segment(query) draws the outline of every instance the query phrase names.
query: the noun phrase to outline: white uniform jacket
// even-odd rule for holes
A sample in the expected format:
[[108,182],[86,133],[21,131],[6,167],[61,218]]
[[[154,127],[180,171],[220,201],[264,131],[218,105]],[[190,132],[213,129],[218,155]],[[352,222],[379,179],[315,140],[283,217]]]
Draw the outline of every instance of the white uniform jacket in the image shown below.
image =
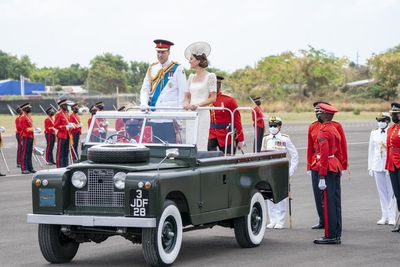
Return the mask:
[[289,155],[290,159],[289,176],[292,176],[297,168],[298,164],[298,152],[288,135],[283,134],[279,133],[275,135],[270,134],[266,136],[264,136],[262,143],[261,151],[270,150],[286,150]]
[[386,156],[387,127],[384,131],[383,133],[381,129],[376,129],[371,131],[369,143],[368,164],[368,170],[379,171],[377,172],[385,171]]
[[[186,75],[183,66],[179,65],[172,76],[169,77],[167,83],[161,92],[155,105],[161,107],[183,107],[184,95],[186,88]],[[172,62],[168,61],[163,64],[157,63],[152,64],[145,77],[142,86],[140,93],[140,106],[147,106],[149,101],[151,85],[151,81],[152,77],[155,77],[160,69],[168,67]]]

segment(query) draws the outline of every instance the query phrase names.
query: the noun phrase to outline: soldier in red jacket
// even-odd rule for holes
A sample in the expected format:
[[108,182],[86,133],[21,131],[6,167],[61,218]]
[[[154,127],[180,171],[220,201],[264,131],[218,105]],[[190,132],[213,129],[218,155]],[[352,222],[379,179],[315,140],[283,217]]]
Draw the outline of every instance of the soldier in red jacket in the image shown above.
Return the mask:
[[[122,118],[118,118],[115,123],[115,128],[117,132],[124,132],[125,130],[125,124],[123,119]],[[121,106],[117,111],[121,112],[125,112],[126,111],[126,107],[125,106]]]
[[56,137],[56,130],[54,126],[54,119],[53,117],[55,113],[55,111],[52,106],[46,109],[47,118],[44,121],[45,132],[44,130],[46,141],[46,149],[45,156],[46,160],[49,165],[53,165],[56,164],[54,160],[53,153],[54,146]]
[[342,157],[340,146],[341,146],[341,136],[332,123],[332,119],[334,115],[338,110],[332,106],[322,103],[319,106],[319,111],[317,112],[318,118],[322,123],[316,139],[314,142],[314,148],[316,152],[315,161],[311,163],[311,169],[319,173],[319,182],[318,186],[321,191],[323,191],[324,214],[325,230],[325,236],[319,239],[314,240],[314,244],[340,244],[341,242],[342,223],[341,212],[341,197],[340,178],[342,169],[342,165],[340,161]]
[[[390,112],[392,120],[394,124],[388,129],[387,136],[387,153],[386,164],[385,168],[389,171],[391,182],[394,194],[396,198],[397,204],[397,208],[400,212],[400,103],[395,102],[391,104],[392,107]],[[400,232],[400,226],[396,225],[392,232]]]
[[33,169],[32,160],[32,155],[33,145],[34,131],[32,119],[30,114],[31,112],[31,106],[28,102],[20,106],[23,113],[19,120],[19,124],[21,128],[22,143],[21,164],[21,168],[22,174],[27,174],[37,172]]
[[[91,130],[90,142],[100,142],[101,138],[100,137],[100,127],[98,124],[97,119],[94,123],[92,131]],[[88,119],[88,128],[90,129],[92,123],[93,117],[97,112],[98,110],[94,104],[89,110],[89,111],[91,114],[91,115]]]
[[17,144],[17,168],[20,168],[21,166],[22,144],[22,138],[21,134],[22,130],[20,124],[20,119],[23,114],[22,110],[21,110],[20,106],[17,106],[16,109],[17,115],[15,119],[16,136]]
[[[320,129],[323,123],[318,119],[310,125],[308,129],[308,135],[307,158],[307,172],[312,178],[312,184],[314,196],[315,203],[317,211],[319,218],[319,223],[313,226],[312,225],[312,229],[320,229],[324,228],[324,220],[322,202],[322,194],[320,189],[318,188],[319,178],[318,172],[311,170],[311,164],[315,161],[316,157],[316,152],[314,148],[314,144]],[[342,126],[339,122],[331,121],[331,123],[337,130],[341,137],[341,142],[340,146],[341,154],[341,158],[338,160],[341,162],[343,170],[347,169],[348,162],[347,153],[347,143],[345,134]],[[322,103],[329,105],[329,103],[325,102],[318,101],[318,102],[313,103],[314,108],[317,116],[319,109],[319,105]]]
[[255,123],[256,125],[256,131],[257,141],[256,148],[255,152],[260,152],[262,144],[262,141],[264,134],[265,129],[264,118],[263,112],[261,106],[261,97],[254,97],[256,98],[252,98],[252,99],[256,105],[253,109],[256,113],[256,116],[252,111],[252,115],[253,127]]
[[68,156],[69,158],[70,142],[70,134],[69,130],[73,128],[73,124],[69,120],[69,116],[68,109],[67,100],[61,100],[57,103],[60,108],[58,112],[55,115],[54,126],[57,130],[57,135],[58,141],[57,146],[56,164],[57,168],[65,167],[68,166],[69,161]]
[[73,127],[70,131],[72,138],[72,146],[73,150],[72,151],[72,155],[73,161],[79,160],[78,149],[80,141],[81,132],[82,124],[80,118],[78,114],[79,110],[79,107],[77,103],[76,103],[71,106],[72,112],[70,116],[70,121],[73,125]]
[[[210,124],[208,146],[208,151],[216,151],[218,146],[220,151],[225,152],[225,146],[227,145],[227,154],[231,153],[232,136],[228,137],[228,141],[225,145],[226,136],[231,130],[231,113],[226,110],[210,110]],[[233,112],[238,106],[237,102],[233,97],[226,95],[221,92],[221,84],[224,77],[217,75],[217,96],[216,100],[213,104],[214,107],[223,107],[228,109]],[[234,128],[236,132],[234,135],[235,137],[235,142],[240,149],[243,147],[244,141],[244,136],[241,121],[241,117],[239,112],[235,112],[234,119]]]

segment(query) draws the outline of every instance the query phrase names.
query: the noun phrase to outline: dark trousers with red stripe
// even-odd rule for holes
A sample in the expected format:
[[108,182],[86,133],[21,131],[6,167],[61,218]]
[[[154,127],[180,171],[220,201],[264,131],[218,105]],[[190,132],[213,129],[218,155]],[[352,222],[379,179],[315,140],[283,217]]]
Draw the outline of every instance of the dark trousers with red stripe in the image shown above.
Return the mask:
[[322,193],[318,186],[319,182],[319,172],[317,171],[312,171],[314,170],[311,171],[312,177],[312,185],[314,196],[315,204],[317,211],[319,219],[319,223],[320,225],[324,225],[324,216],[323,207],[322,202],[323,204],[322,197]]
[[69,154],[69,139],[64,139],[58,138],[57,148],[56,163],[57,168],[67,167],[69,163],[69,158],[68,160]]
[[323,191],[323,203],[325,226],[325,237],[330,238],[340,238],[342,233],[342,226],[341,203],[341,196],[340,173],[334,172],[328,172],[325,178],[327,188]]
[[80,133],[73,133],[73,145],[74,151],[70,152],[72,153],[73,160],[78,160],[79,158],[78,150],[80,139]]
[[46,156],[46,161],[50,163],[55,163],[53,155],[53,151],[55,142],[55,134],[51,134],[47,133],[45,136],[47,142],[46,151],[45,158]]
[[17,147],[17,165],[21,165],[21,161],[22,149],[22,139],[19,133],[16,133]]
[[396,198],[397,204],[397,208],[400,212],[400,169],[395,168],[395,171],[393,172],[389,171],[392,186],[394,194]]
[[[217,151],[217,147],[221,152],[225,153],[225,148],[224,146],[222,147],[219,145],[218,140],[217,138],[213,139],[209,139],[208,141],[208,145],[207,150],[210,151]],[[230,154],[231,152],[231,144],[228,144],[227,149],[227,154]],[[234,145],[234,155],[236,151],[236,148]]]
[[33,138],[25,137],[23,137],[22,140],[22,144],[21,163],[21,170],[24,171],[26,170],[31,171],[33,170],[32,159],[33,142]]
[[[256,152],[260,152],[261,150],[263,137],[264,135],[264,128],[258,127],[257,128],[257,133],[256,131],[257,141]],[[254,150],[254,145],[253,148]]]

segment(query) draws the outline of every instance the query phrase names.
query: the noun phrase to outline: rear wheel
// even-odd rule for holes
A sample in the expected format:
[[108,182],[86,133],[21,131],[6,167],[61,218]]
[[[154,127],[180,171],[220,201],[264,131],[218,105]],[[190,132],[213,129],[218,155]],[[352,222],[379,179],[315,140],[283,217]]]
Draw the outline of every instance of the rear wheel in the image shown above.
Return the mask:
[[169,266],[174,262],[178,255],[181,247],[183,230],[181,216],[177,207],[173,201],[167,200],[164,205],[164,209],[160,219],[156,228],[143,228],[142,233],[142,243],[144,256],[147,263],[153,266]]
[[250,210],[248,215],[243,217],[238,218],[234,220],[234,226],[235,236],[238,243],[241,247],[248,248],[255,247],[259,245],[262,241],[264,237],[266,220],[266,206],[265,201],[261,193],[257,192],[251,198]]
[[69,262],[73,259],[77,252],[79,247],[79,243],[62,233],[60,229],[60,225],[55,225],[39,224],[38,233],[38,237],[40,249],[44,257],[48,262],[53,263],[64,263]]

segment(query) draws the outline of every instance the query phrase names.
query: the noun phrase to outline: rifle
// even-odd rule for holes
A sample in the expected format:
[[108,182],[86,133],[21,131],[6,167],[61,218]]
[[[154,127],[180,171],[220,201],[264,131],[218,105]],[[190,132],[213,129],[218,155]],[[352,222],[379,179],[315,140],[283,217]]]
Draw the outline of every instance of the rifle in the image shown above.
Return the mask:
[[291,190],[291,185],[289,180],[288,189],[290,190],[288,190],[289,206],[289,226],[291,230],[292,228],[292,208],[291,201],[292,203]]

